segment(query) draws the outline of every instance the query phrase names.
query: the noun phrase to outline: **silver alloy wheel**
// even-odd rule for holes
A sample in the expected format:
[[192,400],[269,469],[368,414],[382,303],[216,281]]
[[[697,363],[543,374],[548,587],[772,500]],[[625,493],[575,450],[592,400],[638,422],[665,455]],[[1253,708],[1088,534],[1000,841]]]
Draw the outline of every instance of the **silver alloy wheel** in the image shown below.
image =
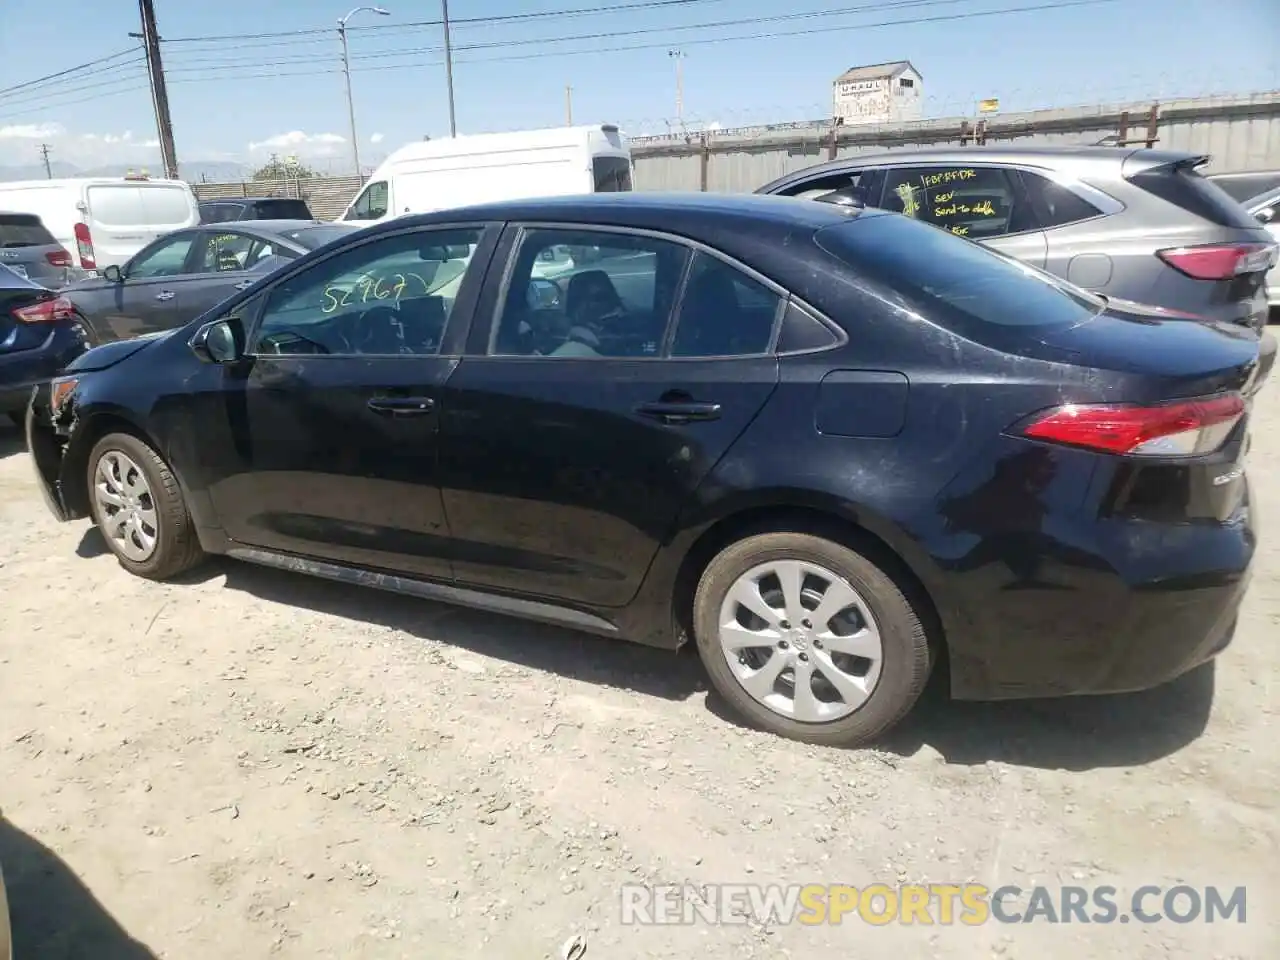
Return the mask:
[[878,626],[867,603],[849,581],[816,563],[799,560],[778,560],[758,565],[739,577],[727,593],[720,609],[719,638],[723,654],[738,683],[755,700],[781,716],[801,722],[822,723],[834,721],[853,713],[872,695],[883,666],[883,648]]
[[145,562],[155,551],[158,539],[158,516],[154,499],[142,469],[127,455],[117,450],[109,450],[101,456],[95,468],[93,493],[97,506],[103,532],[123,556],[137,562]]

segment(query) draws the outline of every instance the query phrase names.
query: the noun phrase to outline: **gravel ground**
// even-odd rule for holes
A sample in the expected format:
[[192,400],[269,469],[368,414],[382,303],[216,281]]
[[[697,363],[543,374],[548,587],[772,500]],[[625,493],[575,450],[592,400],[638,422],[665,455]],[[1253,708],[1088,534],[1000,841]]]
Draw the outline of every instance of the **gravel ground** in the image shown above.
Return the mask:
[[[708,692],[695,659],[221,561],[181,584],[157,585],[126,576],[86,522],[58,526],[44,510],[16,433],[0,432],[0,761],[1,861],[8,881],[18,960],[267,957],[299,958],[556,957],[568,936],[585,935],[588,958],[1028,958],[1278,958],[1280,944],[1274,905],[1280,898],[1276,670],[1280,657],[1280,541],[1268,528],[1235,644],[1213,665],[1146,695],[998,705],[950,704],[934,693],[879,750],[839,751],[787,743],[737,726]],[[626,882],[968,882],[1116,886],[1124,897],[1142,884],[1248,887],[1248,923],[981,926],[760,925],[622,926],[618,888]],[[1251,477],[1264,522],[1280,512],[1280,392],[1271,384],[1255,411]]]

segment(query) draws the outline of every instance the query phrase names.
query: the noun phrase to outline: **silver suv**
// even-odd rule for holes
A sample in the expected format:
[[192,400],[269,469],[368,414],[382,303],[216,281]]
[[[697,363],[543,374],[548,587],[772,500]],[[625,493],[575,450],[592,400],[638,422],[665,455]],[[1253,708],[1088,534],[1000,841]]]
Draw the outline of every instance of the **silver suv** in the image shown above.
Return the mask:
[[1146,303],[1262,329],[1267,321],[1266,273],[1277,261],[1277,245],[1272,235],[1237,202],[1197,172],[1209,158],[1191,153],[1105,146],[1101,147],[975,147],[896,151],[845,158],[791,173],[755,191],[885,208],[928,222],[983,243],[1103,295]]

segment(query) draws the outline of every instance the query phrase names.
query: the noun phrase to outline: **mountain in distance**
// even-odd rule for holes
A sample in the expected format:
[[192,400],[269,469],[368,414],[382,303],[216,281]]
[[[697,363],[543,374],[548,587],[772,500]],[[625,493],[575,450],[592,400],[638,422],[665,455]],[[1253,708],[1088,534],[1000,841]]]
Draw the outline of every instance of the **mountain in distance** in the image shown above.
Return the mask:
[[[236,182],[251,179],[254,167],[233,161],[179,161],[179,175],[189,183],[212,182]],[[83,168],[69,163],[54,161],[50,166],[53,178],[94,177],[121,177],[130,172],[139,173],[144,169],[153,177],[161,176],[160,165],[131,165],[120,164]],[[46,179],[47,175],[43,164],[0,165],[0,182]]]

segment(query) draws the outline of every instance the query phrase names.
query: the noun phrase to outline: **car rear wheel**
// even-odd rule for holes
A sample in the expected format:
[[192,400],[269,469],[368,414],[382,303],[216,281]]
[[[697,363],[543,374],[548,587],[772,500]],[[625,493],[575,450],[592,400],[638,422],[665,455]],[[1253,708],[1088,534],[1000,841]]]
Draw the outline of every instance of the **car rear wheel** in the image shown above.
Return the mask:
[[919,615],[891,577],[867,557],[831,540],[805,533],[776,532],[750,536],[725,548],[709,563],[700,580],[694,599],[694,628],[699,654],[717,691],[751,722],[775,734],[811,743],[848,746],[865,744],[897,723],[914,706],[928,678],[931,662],[928,640]]
[[194,526],[175,476],[157,452],[137,437],[123,433],[112,433],[99,440],[89,456],[88,490],[92,516],[108,545],[123,567],[135,575],[155,580],[171,578],[194,567],[203,557]]

